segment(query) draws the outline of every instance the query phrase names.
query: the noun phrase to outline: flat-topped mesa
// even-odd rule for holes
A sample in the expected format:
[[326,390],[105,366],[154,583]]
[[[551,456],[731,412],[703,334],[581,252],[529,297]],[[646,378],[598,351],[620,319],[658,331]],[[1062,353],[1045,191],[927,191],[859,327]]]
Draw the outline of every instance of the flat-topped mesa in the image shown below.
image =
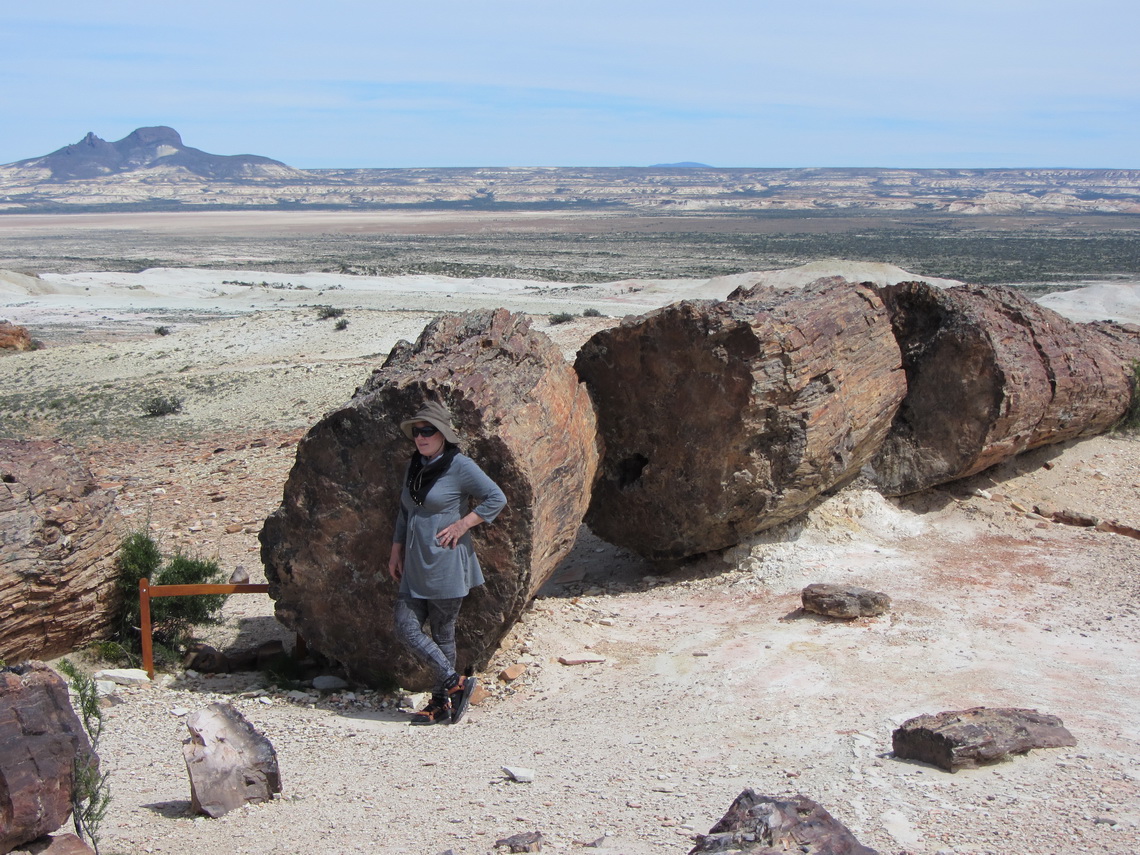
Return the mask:
[[492,524],[477,527],[472,533],[487,582],[469,593],[457,625],[458,667],[483,666],[525,606],[573,546],[597,471],[599,453],[595,415],[588,394],[549,337],[530,329],[527,319],[501,309],[442,315],[427,326],[415,344],[401,342],[347,404],[325,416],[301,441],[280,508],[269,517],[261,534],[262,556],[279,620],[299,632],[313,648],[345,665],[354,678],[375,685],[394,680],[409,688],[428,688],[431,678],[394,637],[390,620],[398,586],[388,577],[387,564],[403,478],[413,447],[398,426],[428,399],[439,400],[450,410],[462,447],[504,491],[509,505]]
[[760,531],[790,519],[808,509],[820,494],[853,478],[881,444],[905,390],[901,359],[884,305],[870,287],[832,277],[790,292],[765,289],[734,293],[728,301],[682,302],[623,322],[594,336],[580,350],[575,367],[594,397],[605,450],[601,474],[586,518],[598,536],[651,558],[678,558],[729,547]]
[[879,290],[889,309],[906,370],[908,391],[889,435],[871,464],[874,480],[886,495],[902,495],[975,474],[1028,449],[1101,433],[1122,418],[1131,401],[1130,369],[1126,353],[1104,332],[1092,326],[1074,323],[1011,289],[997,286],[964,286],[941,290],[919,282],[906,282]]

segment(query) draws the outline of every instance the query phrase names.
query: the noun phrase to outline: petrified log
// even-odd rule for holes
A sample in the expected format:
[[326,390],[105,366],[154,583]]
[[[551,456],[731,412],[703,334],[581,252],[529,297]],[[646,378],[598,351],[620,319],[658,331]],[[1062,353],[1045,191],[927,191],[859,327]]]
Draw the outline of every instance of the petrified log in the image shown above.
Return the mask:
[[19,851],[31,855],[96,855],[93,849],[72,832],[57,835],[45,836],[24,845]]
[[977,707],[968,710],[918,716],[907,721],[893,732],[893,749],[896,757],[930,763],[951,772],[1005,759],[1012,754],[1023,754],[1035,748],[1070,747],[1076,745],[1076,740],[1058,717],[1043,714],[1031,709]]
[[924,283],[908,282],[880,289],[891,315],[906,371],[908,392],[889,435],[872,462],[876,484],[888,495],[901,495],[972,475],[1023,451],[1104,431],[1121,417],[1131,401],[1130,371],[1106,334],[1068,320],[1008,288],[975,286],[938,289]]
[[0,659],[11,662],[29,658],[49,658],[68,653],[106,635],[119,600],[115,584],[115,556],[124,528],[115,505],[113,492],[100,488],[69,446],[59,441],[24,441],[5,439],[0,440],[0,557]]
[[183,754],[191,784],[191,811],[216,818],[246,804],[265,802],[281,791],[281,787],[277,756],[271,743],[232,705],[225,703],[214,703],[189,715],[186,723],[191,736],[183,742]]
[[848,619],[867,616],[876,616],[884,613],[890,608],[891,602],[889,595],[856,586],[844,586],[822,583],[814,583],[805,587],[801,592],[801,600],[804,610],[827,616]]
[[602,472],[586,517],[590,528],[602,538],[652,558],[676,558],[724,548],[804,512],[820,493],[852,479],[883,441],[905,389],[900,357],[883,304],[870,288],[833,277],[789,293],[765,289],[736,293],[727,301],[682,302],[629,320],[593,336],[579,352],[575,366],[595,401],[605,449]]
[[67,685],[61,677],[43,662],[32,661],[0,670],[0,852],[5,852],[60,828],[71,814],[75,764],[77,760],[98,763],[87,736],[69,701]]
[[34,349],[35,345],[26,327],[16,325],[6,321],[0,321],[0,349],[20,351],[28,351]]
[[597,470],[599,452],[595,417],[589,397],[555,345],[521,316],[498,310],[445,315],[428,324],[416,344],[398,342],[384,364],[351,399],[312,428],[300,444],[281,507],[268,519],[261,534],[262,556],[279,620],[304,636],[310,647],[343,664],[354,678],[374,685],[395,679],[408,688],[430,688],[430,676],[397,641],[390,626],[397,586],[387,576],[387,562],[402,479],[413,447],[398,427],[429,398],[445,403],[458,429],[462,447],[504,491],[509,505],[494,522],[472,531],[487,583],[468,594],[457,625],[458,666],[483,666],[523,609],[573,545]]
[[875,850],[861,844],[847,828],[815,801],[803,795],[797,795],[786,801],[759,795],[749,788],[741,792],[723,817],[712,827],[707,835],[701,835],[689,854],[732,851],[764,855],[789,852],[809,852],[813,855],[878,855]]

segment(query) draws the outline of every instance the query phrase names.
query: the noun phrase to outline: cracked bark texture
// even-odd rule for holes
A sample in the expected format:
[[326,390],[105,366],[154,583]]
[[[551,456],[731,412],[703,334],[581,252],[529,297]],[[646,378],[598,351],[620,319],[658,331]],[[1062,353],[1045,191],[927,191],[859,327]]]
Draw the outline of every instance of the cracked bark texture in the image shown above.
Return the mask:
[[900,356],[883,303],[871,288],[833,277],[790,292],[763,288],[734,292],[727,301],[682,302],[626,321],[593,337],[580,349],[575,366],[595,401],[605,454],[586,520],[593,531],[606,540],[654,559],[675,559],[729,547],[762,530],[791,519],[809,508],[821,493],[853,479],[884,439],[905,389]]
[[126,529],[115,505],[115,492],[100,488],[72,448],[62,441],[1,439],[0,444],[0,594],[0,659],[11,662],[27,659],[48,659],[63,655],[106,636],[119,601],[115,577],[115,554]]
[[388,577],[387,564],[403,476],[414,445],[399,431],[399,422],[415,413],[426,399],[440,400],[450,410],[462,447],[504,491],[509,505],[492,524],[477,526],[471,533],[487,582],[469,593],[457,624],[458,666],[483,667],[525,606],[573,546],[597,471],[599,451],[594,411],[586,391],[549,337],[531,329],[526,318],[501,309],[442,315],[427,326],[415,344],[401,342],[348,403],[325,416],[301,441],[280,508],[269,517],[260,536],[263,560],[279,620],[302,635],[312,648],[343,664],[354,678],[373,685],[397,683],[408,688],[430,688],[431,676],[395,639],[390,621],[398,585]]
[[887,438],[871,465],[876,484],[886,495],[903,495],[974,474],[1031,448],[1101,433],[1122,418],[1131,400],[1130,369],[1123,353],[1107,332],[1068,320],[1011,289],[997,286],[964,286],[941,290],[920,282],[906,282],[879,290],[890,312],[907,376],[908,392]]

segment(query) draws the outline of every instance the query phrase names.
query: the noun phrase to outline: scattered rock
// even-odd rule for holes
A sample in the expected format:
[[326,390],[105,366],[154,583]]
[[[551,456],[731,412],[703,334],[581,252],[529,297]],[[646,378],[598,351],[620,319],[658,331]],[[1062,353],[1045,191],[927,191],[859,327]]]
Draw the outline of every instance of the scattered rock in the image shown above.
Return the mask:
[[605,658],[595,657],[583,657],[575,658],[560,656],[557,661],[564,666],[574,666],[588,664],[596,664],[606,662]]
[[886,594],[855,586],[845,586],[822,583],[815,583],[805,587],[801,593],[801,600],[805,611],[832,617],[850,619],[884,614],[891,607],[891,598]]
[[543,835],[537,831],[516,834],[496,841],[495,848],[507,847],[511,853],[538,852],[542,850],[544,839]]
[[499,680],[509,683],[519,679],[526,670],[526,665],[522,663],[515,663],[501,670],[498,676]]
[[57,835],[45,836],[26,844],[18,851],[30,855],[95,855],[94,850],[75,834],[71,833],[65,833]]
[[183,753],[190,779],[192,812],[204,814],[216,818],[247,803],[270,801],[281,789],[277,758],[272,745],[233,706],[223,703],[215,703],[192,714],[186,721],[191,735],[183,744]]
[[934,715],[920,715],[905,722],[893,732],[893,748],[896,757],[926,762],[952,772],[1006,759],[1012,754],[1022,754],[1036,748],[1071,747],[1077,742],[1058,717],[1043,714],[1031,709],[977,707],[962,711],[949,711]]
[[1081,527],[1096,527],[1101,520],[1093,515],[1069,509],[1061,509],[1063,510],[1054,511],[1051,517],[1054,522]]
[[502,770],[510,779],[520,783],[532,783],[535,778],[535,771],[529,768],[509,766],[502,766]]
[[70,817],[75,763],[86,758],[97,765],[99,761],[70,703],[67,685],[62,677],[41,661],[31,661],[0,670],[0,852],[5,852],[59,829]]
[[141,669],[127,668],[123,669],[106,669],[98,671],[94,675],[95,680],[106,680],[121,686],[128,686],[149,685],[151,681],[146,671]]
[[722,819],[712,827],[707,835],[698,835],[698,841],[689,854],[736,851],[748,853],[809,852],[815,855],[877,855],[876,851],[859,843],[849,830],[816,802],[800,794],[785,801],[757,794],[751,789],[745,789],[736,799]]
[[346,680],[335,675],[320,675],[313,678],[312,683],[313,688],[322,691],[336,691],[348,688],[349,684]]
[[0,349],[4,350],[27,351],[33,350],[36,346],[29,332],[25,327],[13,324],[7,321],[0,321]]

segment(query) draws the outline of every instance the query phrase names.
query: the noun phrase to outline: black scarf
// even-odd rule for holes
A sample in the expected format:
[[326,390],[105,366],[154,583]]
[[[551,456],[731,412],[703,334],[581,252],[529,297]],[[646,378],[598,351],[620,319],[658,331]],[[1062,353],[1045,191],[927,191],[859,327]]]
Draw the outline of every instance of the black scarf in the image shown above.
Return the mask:
[[413,501],[418,505],[422,505],[428,493],[437,480],[447,472],[455,455],[459,452],[455,446],[448,448],[432,462],[425,464],[423,456],[417,451],[413,452],[407,475],[407,485]]

